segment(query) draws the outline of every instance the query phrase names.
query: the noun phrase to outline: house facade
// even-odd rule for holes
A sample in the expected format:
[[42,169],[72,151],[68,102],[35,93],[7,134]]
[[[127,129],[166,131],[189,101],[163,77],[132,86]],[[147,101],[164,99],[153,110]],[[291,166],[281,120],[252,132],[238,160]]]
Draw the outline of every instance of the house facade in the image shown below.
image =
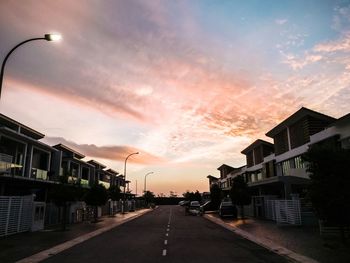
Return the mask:
[[61,144],[58,144],[52,147],[60,151],[61,155],[61,164],[60,175],[64,175],[68,176],[68,183],[79,183],[83,187],[88,187],[92,185],[94,181],[95,170],[95,166],[82,160],[86,156],[72,149],[65,145]]
[[[338,119],[326,115],[303,107],[266,133],[273,141],[272,143],[259,139],[255,141],[240,152],[246,156],[246,165],[238,169],[225,165],[219,166],[220,174],[220,178],[216,178],[218,184],[224,193],[228,192],[232,185],[232,178],[239,175],[243,175],[248,185],[252,195],[252,204],[251,215],[259,217],[267,217],[271,219],[277,219],[272,211],[274,208],[273,200],[298,200],[306,196],[308,184],[310,183],[309,175],[306,170],[306,165],[302,160],[302,155],[307,152],[310,146],[317,143],[322,143],[326,141],[331,141],[335,146],[350,149],[350,113]],[[303,214],[311,213],[311,208],[304,210],[303,203],[299,209],[299,214]],[[214,178],[208,177],[210,183],[215,182]],[[233,168],[230,172],[226,173],[227,167]]]
[[[54,186],[60,184],[60,176],[67,175],[70,183],[78,183],[83,187],[88,188],[95,183],[101,183],[108,189],[112,184],[122,188],[125,184],[124,177],[120,175],[115,171],[111,169],[106,170],[106,166],[96,161],[92,160],[88,162],[84,161],[85,156],[63,144],[59,144],[51,146],[40,141],[45,135],[7,116],[0,114],[0,232],[0,236],[4,236],[26,231],[34,231],[43,229],[45,224],[57,224],[62,216],[61,210],[49,201],[48,194],[50,189]],[[69,222],[78,222],[84,219],[84,210],[86,207],[83,202],[75,202],[71,204],[69,212]],[[107,214],[110,211],[105,208]]]
[[57,183],[60,169],[60,151],[40,141],[45,135],[16,121],[0,113],[0,196],[10,196],[35,195],[35,200],[40,201],[46,201],[47,191],[51,185]]

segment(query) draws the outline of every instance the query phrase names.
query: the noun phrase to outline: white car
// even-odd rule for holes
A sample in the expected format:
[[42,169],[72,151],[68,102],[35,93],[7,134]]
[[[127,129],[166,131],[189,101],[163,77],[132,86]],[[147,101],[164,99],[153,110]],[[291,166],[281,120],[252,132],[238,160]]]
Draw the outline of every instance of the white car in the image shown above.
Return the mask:
[[200,205],[199,201],[191,201],[190,204],[189,209],[189,213],[192,214],[196,215],[200,214]]

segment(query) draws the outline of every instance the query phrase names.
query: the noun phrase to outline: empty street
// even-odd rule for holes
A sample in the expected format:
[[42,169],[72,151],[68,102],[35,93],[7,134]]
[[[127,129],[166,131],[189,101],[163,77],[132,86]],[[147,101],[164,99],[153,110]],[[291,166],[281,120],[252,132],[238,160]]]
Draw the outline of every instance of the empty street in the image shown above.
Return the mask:
[[177,206],[161,206],[152,212],[115,228],[107,232],[62,252],[49,258],[44,262],[164,262],[213,262],[217,261],[224,262],[248,262],[252,263],[257,262],[288,262],[287,260],[251,242],[246,240],[223,228],[199,216],[195,216],[185,215],[184,208]]

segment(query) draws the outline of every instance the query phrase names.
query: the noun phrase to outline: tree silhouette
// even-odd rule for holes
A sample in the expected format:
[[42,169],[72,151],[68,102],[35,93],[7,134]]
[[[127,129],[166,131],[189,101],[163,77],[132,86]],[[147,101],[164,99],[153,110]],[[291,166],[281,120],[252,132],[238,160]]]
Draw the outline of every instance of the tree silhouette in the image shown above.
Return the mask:
[[215,209],[218,209],[221,201],[221,190],[218,184],[213,184],[210,189],[210,195],[212,207]]
[[249,205],[251,202],[251,196],[249,192],[248,186],[244,179],[245,178],[241,175],[234,178],[233,177],[233,182],[232,187],[230,191],[230,195],[232,202],[236,205],[240,206],[241,210],[241,216],[244,220],[244,205]]
[[78,182],[73,184],[68,183],[69,174],[68,173],[64,175],[59,177],[59,184],[55,185],[50,189],[49,193],[49,197],[55,205],[62,208],[63,217],[62,218],[62,230],[64,231],[66,230],[67,220],[67,212],[68,208],[70,205],[70,203],[81,199],[83,195],[84,190],[83,190]]
[[143,197],[147,205],[151,203],[153,203],[155,196],[153,192],[147,191],[145,193],[144,191]]
[[108,198],[108,194],[106,188],[101,184],[94,184],[89,190],[85,196],[84,201],[85,201],[87,205],[94,207],[94,222],[97,222],[98,210],[98,206],[101,206],[106,204]]
[[349,227],[350,223],[350,149],[343,149],[332,140],[327,140],[322,143],[313,145],[309,148],[308,152],[303,156],[303,160],[306,161],[307,170],[310,174],[310,178],[311,182],[308,189],[308,196],[312,203],[318,217],[322,220],[331,225],[340,227],[342,240],[345,241],[345,226]]

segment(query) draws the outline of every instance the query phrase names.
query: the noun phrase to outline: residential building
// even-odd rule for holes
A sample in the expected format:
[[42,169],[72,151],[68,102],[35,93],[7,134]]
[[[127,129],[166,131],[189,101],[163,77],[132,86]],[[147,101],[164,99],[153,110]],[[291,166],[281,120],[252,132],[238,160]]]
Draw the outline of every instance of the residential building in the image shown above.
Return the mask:
[[35,200],[46,201],[47,191],[50,186],[58,181],[60,162],[60,152],[56,149],[40,141],[45,135],[0,113],[0,196],[28,195],[35,194]]
[[56,144],[58,145],[52,146],[61,152],[61,166],[60,175],[67,175],[69,183],[79,182],[81,186],[85,187],[89,187],[93,183],[95,171],[95,166],[82,160],[86,156],[72,149],[65,145],[61,144]]
[[[267,136],[273,139],[273,143],[258,139],[242,151],[246,158],[247,165],[240,168],[235,168],[225,165],[219,166],[220,174],[220,178],[208,177],[210,183],[217,183],[226,194],[232,185],[232,179],[239,175],[243,175],[248,185],[252,195],[252,204],[249,208],[250,216],[263,217],[275,220],[280,220],[286,213],[274,206],[287,201],[293,202],[305,197],[310,179],[306,169],[306,163],[303,162],[302,155],[308,151],[310,145],[318,143],[329,142],[331,141],[335,146],[350,149],[350,113],[338,119],[303,107],[266,133]],[[315,221],[312,212],[312,208],[301,199],[297,206],[293,203],[294,210],[288,215],[296,222],[303,223]]]
[[254,183],[270,177],[274,176],[273,160],[266,162],[264,161],[265,157],[273,155],[274,151],[274,147],[272,143],[259,139],[258,139],[240,152],[246,156],[246,175],[245,175],[247,183]]
[[231,186],[230,184],[230,180],[227,177],[229,173],[235,169],[235,168],[225,164],[222,164],[221,166],[216,169],[220,171],[220,180],[218,181],[221,189],[226,193],[227,191],[227,194]]
[[306,186],[309,180],[309,177],[306,171],[306,165],[302,161],[302,156],[308,149],[312,136],[322,131],[334,123],[336,119],[332,117],[323,114],[303,107],[265,134],[274,140],[275,154],[273,158],[275,163],[275,170],[276,176],[274,181],[283,183],[283,191],[281,191],[279,195],[287,199],[291,197],[291,194],[304,196],[306,192]]
[[95,172],[93,182],[95,183],[104,185],[106,189],[108,189],[110,185],[110,173],[109,173],[104,170],[106,167],[106,166],[94,160],[89,160],[91,161],[86,162],[94,166],[95,170],[94,168]]
[[219,180],[220,179],[211,175],[208,175],[207,177],[209,181],[209,188],[210,190],[213,185],[214,184],[218,184]]

